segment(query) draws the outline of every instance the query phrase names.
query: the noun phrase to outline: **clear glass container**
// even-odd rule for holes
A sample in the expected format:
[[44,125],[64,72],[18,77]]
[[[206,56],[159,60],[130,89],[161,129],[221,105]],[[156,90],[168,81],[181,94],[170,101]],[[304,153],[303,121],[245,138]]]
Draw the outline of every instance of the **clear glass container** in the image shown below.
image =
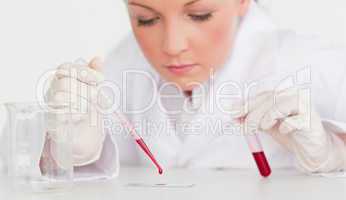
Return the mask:
[[73,181],[73,161],[71,131],[71,114],[65,105],[50,105],[35,103],[5,103],[7,109],[8,117],[6,136],[7,140],[7,150],[6,155],[7,159],[8,173],[11,182],[15,189],[29,189],[35,191],[47,191],[71,188]]

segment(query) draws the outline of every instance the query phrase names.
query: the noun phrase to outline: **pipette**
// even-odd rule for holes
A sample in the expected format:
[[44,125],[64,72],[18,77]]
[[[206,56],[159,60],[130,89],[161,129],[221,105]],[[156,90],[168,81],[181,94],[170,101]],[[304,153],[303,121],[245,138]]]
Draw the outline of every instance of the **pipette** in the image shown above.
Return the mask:
[[[162,168],[157,161],[144,141],[136,132],[134,128],[127,118],[120,112],[115,111],[112,113],[114,117],[119,119],[120,122],[124,127],[129,129],[129,132],[130,134],[139,146],[150,159],[154,164],[158,170],[158,173],[161,175],[163,173],[163,169]],[[110,98],[101,91],[99,91],[99,93],[103,98],[105,101],[112,102]],[[83,65],[87,65],[87,63],[84,59],[81,59],[75,63],[79,63]],[[95,68],[95,65],[94,67],[91,68]]]

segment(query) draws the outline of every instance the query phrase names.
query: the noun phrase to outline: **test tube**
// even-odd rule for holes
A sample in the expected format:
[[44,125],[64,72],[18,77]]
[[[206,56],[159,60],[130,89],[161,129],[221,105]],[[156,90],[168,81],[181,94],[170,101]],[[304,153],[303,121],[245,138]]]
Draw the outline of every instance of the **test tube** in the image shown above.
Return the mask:
[[259,138],[257,134],[253,134],[251,135],[245,135],[246,140],[248,144],[250,151],[251,151],[257,166],[260,173],[263,177],[268,177],[271,173],[271,169],[264,152]]

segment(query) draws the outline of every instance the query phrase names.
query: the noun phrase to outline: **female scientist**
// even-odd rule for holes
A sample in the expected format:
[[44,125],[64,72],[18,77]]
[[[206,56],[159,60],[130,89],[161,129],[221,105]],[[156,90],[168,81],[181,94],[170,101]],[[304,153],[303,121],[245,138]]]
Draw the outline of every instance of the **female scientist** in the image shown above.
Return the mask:
[[[279,30],[254,0],[127,0],[127,6],[132,26],[132,33],[108,57],[104,63],[98,58],[93,59],[88,65],[76,64],[64,64],[59,67],[47,96],[48,102],[59,103],[72,97],[71,105],[78,105],[77,101],[87,101],[88,113],[78,121],[81,131],[74,135],[74,164],[78,172],[78,168],[94,177],[112,177],[118,161],[116,154],[118,147],[120,152],[120,163],[135,165],[145,164],[150,162],[132,140],[120,129],[116,120],[101,117],[110,100],[127,116],[148,145],[158,161],[166,168],[173,167],[202,168],[251,168],[255,166],[243,134],[260,133],[262,143],[272,168],[294,167],[306,173],[321,173],[338,172],[346,169],[346,148],[344,139],[346,116],[346,55],[342,48],[320,42],[314,38],[298,35],[293,31]],[[112,96],[85,94],[79,90],[73,90],[71,85],[78,84],[90,91],[97,91],[101,85],[113,91]],[[83,76],[71,76],[63,71],[72,69],[83,70]],[[96,121],[101,123],[93,125],[91,116],[98,116]]]

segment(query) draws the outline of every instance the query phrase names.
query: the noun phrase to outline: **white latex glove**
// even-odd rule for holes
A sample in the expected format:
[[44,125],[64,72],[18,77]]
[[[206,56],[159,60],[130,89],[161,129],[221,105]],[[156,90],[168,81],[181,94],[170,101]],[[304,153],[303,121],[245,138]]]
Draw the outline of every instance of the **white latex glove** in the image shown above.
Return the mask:
[[323,128],[320,117],[313,109],[311,105],[309,96],[300,91],[296,88],[283,90],[278,92],[264,92],[253,98],[247,101],[234,106],[239,113],[232,117],[245,126],[245,134],[255,133],[257,131],[269,133],[276,141],[284,146],[295,155],[297,167],[303,171],[311,173],[337,171],[346,169],[346,148],[344,143],[337,136],[332,133],[327,133]]
[[[102,62],[101,58],[93,58],[89,64],[64,64],[58,67],[54,78],[47,93],[46,98],[47,103],[55,104],[68,103],[72,109],[83,114],[77,115],[73,114],[72,140],[73,162],[74,166],[83,166],[97,161],[100,157],[105,137],[102,120],[102,116],[97,111],[96,105],[98,101],[97,85],[105,79],[101,72]],[[63,167],[65,162],[59,158],[58,153],[59,152],[53,151],[58,148],[54,148],[55,143],[53,142],[58,140],[59,135],[58,134],[45,143],[50,148],[45,148],[40,164],[42,168],[44,165],[45,158],[49,162],[52,158],[58,166]]]

